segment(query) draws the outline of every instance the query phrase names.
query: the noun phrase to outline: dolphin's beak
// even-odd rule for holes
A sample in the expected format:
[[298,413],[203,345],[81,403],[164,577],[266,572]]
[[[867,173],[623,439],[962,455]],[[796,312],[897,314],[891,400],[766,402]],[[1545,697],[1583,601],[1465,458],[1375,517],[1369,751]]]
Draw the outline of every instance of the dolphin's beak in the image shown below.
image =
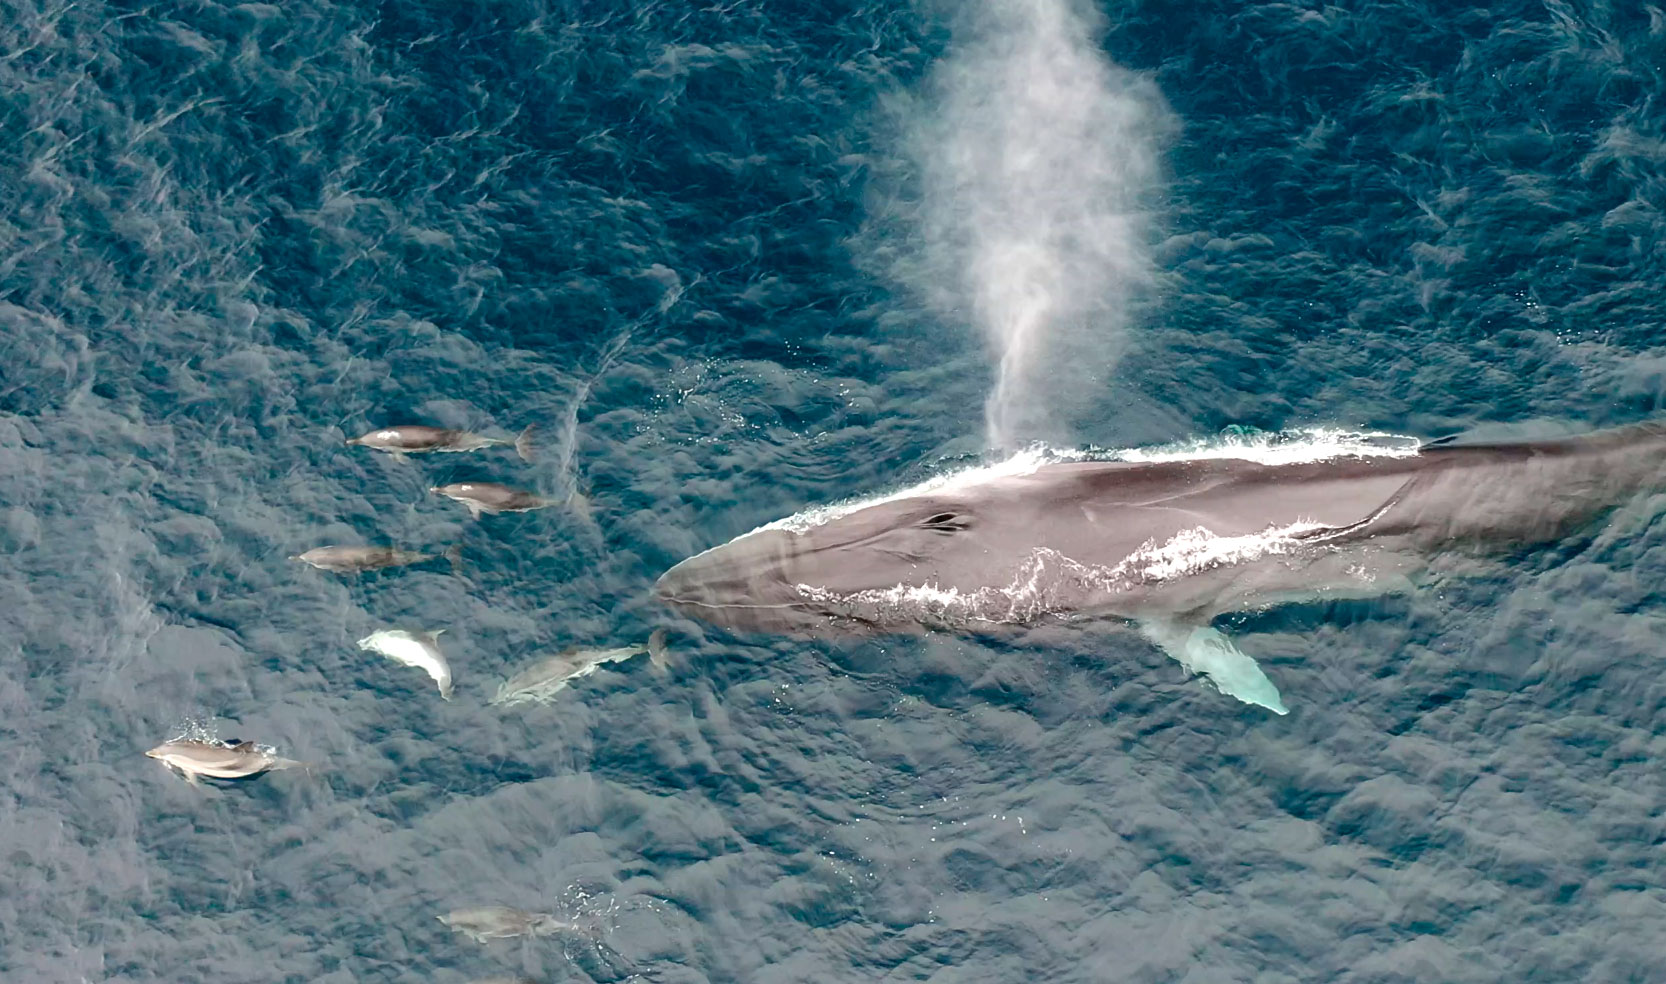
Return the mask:
[[144,753],[147,757],[156,758],[161,758],[160,749],[155,748],[148,750]]

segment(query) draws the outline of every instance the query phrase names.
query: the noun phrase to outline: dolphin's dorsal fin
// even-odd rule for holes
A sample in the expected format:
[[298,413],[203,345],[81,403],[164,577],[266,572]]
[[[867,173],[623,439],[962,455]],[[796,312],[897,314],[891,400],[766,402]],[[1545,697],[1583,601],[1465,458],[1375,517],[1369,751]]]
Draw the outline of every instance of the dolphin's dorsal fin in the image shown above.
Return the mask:
[[525,462],[531,463],[534,458],[533,436],[535,432],[535,425],[529,424],[512,443],[519,457]]
[[255,751],[255,743],[251,740],[231,740],[227,742],[227,747],[233,751],[246,752]]

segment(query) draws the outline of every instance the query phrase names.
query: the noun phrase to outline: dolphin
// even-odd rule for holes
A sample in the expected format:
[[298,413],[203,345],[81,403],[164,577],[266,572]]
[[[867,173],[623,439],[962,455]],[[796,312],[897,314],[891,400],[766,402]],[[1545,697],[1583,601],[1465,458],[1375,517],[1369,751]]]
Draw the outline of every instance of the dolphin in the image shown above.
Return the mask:
[[501,685],[490,703],[495,705],[512,706],[517,704],[550,701],[571,682],[594,673],[603,665],[627,660],[647,653],[654,666],[662,671],[668,665],[665,644],[665,629],[654,629],[646,644],[604,649],[596,648],[570,649],[544,659],[511,676]]
[[422,425],[399,425],[374,430],[346,441],[348,445],[364,446],[387,452],[401,458],[407,454],[433,452],[467,452],[495,446],[513,446],[522,461],[532,462],[533,454],[532,437],[536,427],[530,424],[514,439],[493,438],[460,429],[440,428]]
[[251,741],[207,741],[177,737],[145,752],[146,756],[159,760],[193,784],[198,783],[200,775],[220,779],[238,779],[249,778],[270,770],[296,767],[302,763],[277,756],[274,749]]
[[318,569],[339,573],[354,573],[415,564],[434,559],[439,555],[404,550],[385,546],[361,546],[331,545],[308,550],[289,559],[306,563]]
[[452,674],[448,663],[438,644],[438,637],[447,630],[439,629],[430,631],[379,630],[359,640],[358,644],[361,649],[377,652],[400,664],[424,670],[434,679],[442,699],[451,700],[453,686]]
[[560,932],[586,933],[590,931],[589,927],[545,913],[530,912],[503,906],[481,906],[458,909],[436,917],[441,922],[451,929],[481,943],[520,936],[545,936]]
[[768,525],[679,563],[657,580],[655,595],[681,612],[727,628],[758,632],[883,633],[937,629],[978,632],[1097,617],[1131,621],[1151,642],[1234,698],[1284,714],[1283,698],[1256,663],[1209,623],[1220,615],[1317,600],[1367,598],[1409,590],[1439,555],[1498,553],[1568,537],[1641,492],[1666,487],[1666,424],[1653,422],[1571,437],[1503,443],[1470,443],[1453,439],[1399,449],[1358,447],[1322,458],[1273,463],[1214,455],[1162,460],[1058,461],[1013,469],[985,469],[856,505],[815,510]]
[[481,482],[462,482],[429,488],[431,493],[443,496],[461,503],[468,508],[472,517],[478,519],[483,513],[522,512],[535,510],[559,504],[559,500],[545,498],[530,492],[495,483]]

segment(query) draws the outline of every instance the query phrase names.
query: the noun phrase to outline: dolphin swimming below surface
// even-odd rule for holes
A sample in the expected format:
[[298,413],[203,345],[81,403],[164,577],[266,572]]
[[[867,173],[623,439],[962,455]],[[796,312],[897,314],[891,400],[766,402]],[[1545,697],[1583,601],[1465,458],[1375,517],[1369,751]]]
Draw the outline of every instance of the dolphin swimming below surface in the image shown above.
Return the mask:
[[481,943],[520,936],[534,937],[552,935],[559,932],[587,932],[589,927],[548,913],[532,912],[504,906],[479,906],[454,910],[435,917],[450,929]]
[[467,452],[497,446],[513,446],[521,460],[532,462],[534,425],[528,425],[516,438],[510,439],[488,437],[465,430],[417,425],[399,425],[377,429],[345,441],[348,446],[363,446],[387,452],[400,459],[408,454],[438,452]]
[[510,677],[501,685],[490,703],[496,705],[512,706],[517,704],[549,702],[573,681],[594,673],[603,665],[624,661],[646,653],[656,668],[663,670],[667,665],[664,628],[654,629],[646,644],[621,647],[570,649],[539,661]]
[[683,613],[732,629],[769,632],[985,631],[1091,617],[1123,618],[1182,664],[1240,700],[1285,714],[1280,693],[1255,662],[1209,623],[1218,616],[1303,601],[1368,598],[1406,590],[1439,554],[1496,552],[1554,541],[1580,529],[1640,492],[1666,488],[1666,424],[1648,423],[1572,437],[1505,443],[1440,442],[1399,448],[1358,445],[1330,454],[1272,463],[1219,454],[1139,460],[1065,461],[973,470],[872,501],[809,511],[754,531],[675,565],[654,585],[657,597]]
[[546,498],[530,492],[495,483],[483,482],[463,482],[432,487],[429,492],[449,498],[466,506],[472,518],[479,519],[483,513],[524,512],[540,509],[559,504],[559,500]]
[[330,545],[311,549],[288,558],[306,563],[318,569],[339,573],[357,573],[420,563],[434,559],[440,555],[423,553],[384,546]]
[[451,700],[453,686],[452,672],[437,639],[446,629],[428,631],[380,630],[358,640],[361,649],[377,652],[403,665],[424,670],[433,678],[443,699]]

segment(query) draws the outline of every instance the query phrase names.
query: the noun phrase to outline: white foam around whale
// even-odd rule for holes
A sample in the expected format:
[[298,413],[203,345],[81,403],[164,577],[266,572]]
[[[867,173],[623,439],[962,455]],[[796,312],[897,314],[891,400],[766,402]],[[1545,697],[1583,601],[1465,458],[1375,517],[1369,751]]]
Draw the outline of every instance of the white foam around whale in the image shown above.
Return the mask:
[[870,506],[916,496],[949,494],[999,479],[1031,474],[1044,465],[1064,461],[1112,461],[1151,462],[1210,459],[1243,459],[1269,465],[1287,465],[1347,457],[1410,457],[1418,454],[1421,443],[1417,438],[1383,432],[1354,431],[1334,428],[1321,428],[1245,435],[1233,435],[1145,448],[1068,450],[1035,445],[1003,459],[948,471],[902,489],[811,507],[758,528],[802,532]]

